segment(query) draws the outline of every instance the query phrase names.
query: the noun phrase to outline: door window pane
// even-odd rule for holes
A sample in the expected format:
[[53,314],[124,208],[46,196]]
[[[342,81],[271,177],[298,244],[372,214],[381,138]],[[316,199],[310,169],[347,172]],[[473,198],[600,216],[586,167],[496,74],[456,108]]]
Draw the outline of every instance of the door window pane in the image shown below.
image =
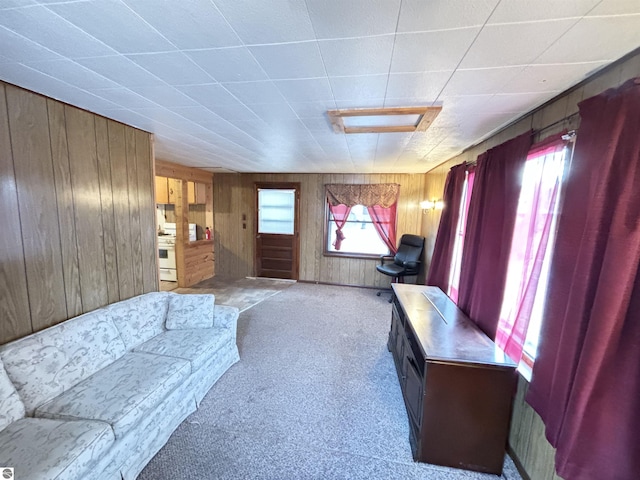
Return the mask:
[[258,233],[271,234],[285,234],[290,235],[294,234],[295,193],[295,189],[258,189]]

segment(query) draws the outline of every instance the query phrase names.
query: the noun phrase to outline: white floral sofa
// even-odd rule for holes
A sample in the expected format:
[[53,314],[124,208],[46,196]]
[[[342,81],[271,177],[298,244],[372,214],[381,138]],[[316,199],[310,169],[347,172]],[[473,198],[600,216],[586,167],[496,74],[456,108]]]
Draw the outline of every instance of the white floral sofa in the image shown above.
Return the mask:
[[182,295],[165,292],[154,292],[116,303],[67,321],[0,347],[0,466],[15,468],[15,479],[65,479],[134,479],[165,443],[176,428],[197,406],[211,387],[229,367],[239,360],[236,338],[238,309],[215,304],[214,295]]

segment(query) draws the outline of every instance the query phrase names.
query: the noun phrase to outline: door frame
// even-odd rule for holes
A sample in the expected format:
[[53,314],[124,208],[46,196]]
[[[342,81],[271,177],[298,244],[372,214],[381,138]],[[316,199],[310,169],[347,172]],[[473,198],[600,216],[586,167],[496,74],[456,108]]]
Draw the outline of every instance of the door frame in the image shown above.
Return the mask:
[[295,189],[294,215],[294,245],[293,247],[294,255],[292,279],[299,280],[300,250],[300,197],[301,193],[300,188],[301,182],[255,182],[254,187],[254,233],[254,247],[253,264],[254,275],[258,276],[258,250],[257,246],[259,221],[258,189]]

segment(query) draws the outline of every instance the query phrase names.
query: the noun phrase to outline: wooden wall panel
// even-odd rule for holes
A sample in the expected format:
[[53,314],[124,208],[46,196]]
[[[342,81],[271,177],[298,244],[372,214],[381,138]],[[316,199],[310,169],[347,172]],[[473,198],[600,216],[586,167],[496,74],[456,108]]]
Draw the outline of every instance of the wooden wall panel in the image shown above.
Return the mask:
[[103,235],[104,252],[106,283],[108,302],[112,303],[120,300],[116,244],[116,228],[115,224],[109,148],[109,141],[107,119],[100,117],[95,117],[96,150],[98,162],[100,185],[101,211]]
[[133,271],[134,267],[131,242],[131,229],[129,207],[129,196],[127,162],[125,147],[125,126],[113,121],[108,121],[108,132],[113,200],[115,227],[116,252],[120,299],[130,298],[135,295],[134,275]]
[[[125,127],[125,150],[127,166],[127,173],[128,195],[130,220],[131,248],[132,260],[134,264],[142,267],[142,246],[140,216],[138,193],[138,178],[136,152],[135,128]],[[133,268],[133,290],[135,296],[143,293],[143,279],[142,268]]]
[[[0,344],[20,337],[80,314],[133,295],[133,273],[144,279],[140,284],[145,291],[158,290],[156,262],[155,210],[153,200],[152,157],[149,134],[128,127],[137,176],[131,184],[131,194],[136,198],[135,213],[138,223],[139,252],[149,252],[136,260],[131,254],[129,191],[124,126],[46,97],[0,82],[0,221],[3,227],[0,231]],[[116,244],[116,233],[127,233],[127,238],[121,238],[122,257]],[[121,278],[130,279],[121,292]],[[118,208],[114,211],[114,198]]]
[[[404,233],[420,234],[422,215],[418,205],[424,192],[424,174],[406,174],[395,175],[383,174],[217,174],[214,179],[214,196],[216,263],[216,275],[231,277],[254,275],[253,258],[254,254],[255,202],[254,186],[256,182],[297,182],[301,183],[300,214],[300,280],[316,282],[383,287],[389,286],[389,278],[377,273],[375,267],[380,260],[323,256],[325,201],[324,185],[328,183],[383,183],[394,182],[402,185],[398,207],[398,238]],[[241,226],[246,223],[246,230]],[[243,222],[243,214],[247,220]],[[416,281],[415,277],[408,281]]]
[[47,102],[51,149],[57,198],[58,220],[60,228],[61,251],[67,312],[68,316],[78,315],[83,311],[79,269],[77,241],[75,225],[73,195],[71,181],[65,112],[64,105],[48,98]]
[[18,197],[12,156],[9,123],[4,84],[0,83],[0,226],[0,290],[0,343],[18,338],[31,332],[30,310],[20,220],[18,209]]
[[146,215],[142,212],[155,211],[153,166],[149,161],[151,155],[149,134],[136,129],[135,134],[138,206],[140,214],[140,220],[142,268],[142,282],[143,292],[149,292],[158,290],[158,273],[156,265],[157,249],[157,240],[155,216]]
[[66,105],[65,112],[67,124],[67,135],[69,150],[69,161],[74,203],[76,237],[77,235],[79,267],[83,307],[88,311],[101,307],[108,303],[107,283],[104,251],[102,213],[95,135],[94,116],[88,112]]
[[60,233],[57,214],[56,197],[50,142],[46,99],[7,84],[6,91],[14,169],[18,195],[18,203],[21,223],[31,316],[31,326],[35,331],[54,324],[67,318],[66,298],[64,288],[64,280],[60,247]]

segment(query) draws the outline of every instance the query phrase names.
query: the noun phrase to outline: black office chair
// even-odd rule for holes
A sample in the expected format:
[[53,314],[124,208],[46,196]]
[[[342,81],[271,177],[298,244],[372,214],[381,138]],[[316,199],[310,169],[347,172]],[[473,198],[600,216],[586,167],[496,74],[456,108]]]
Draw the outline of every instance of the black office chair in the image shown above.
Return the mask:
[[[425,239],[420,236],[409,234],[403,234],[399,242],[398,250],[395,256],[386,255],[380,256],[381,264],[376,266],[377,271],[385,275],[391,276],[395,282],[403,283],[404,277],[409,276],[418,275],[420,268],[421,260]],[[393,259],[393,263],[385,263],[385,260]],[[380,296],[383,291],[379,291],[376,295]],[[391,302],[392,298],[388,300]]]

